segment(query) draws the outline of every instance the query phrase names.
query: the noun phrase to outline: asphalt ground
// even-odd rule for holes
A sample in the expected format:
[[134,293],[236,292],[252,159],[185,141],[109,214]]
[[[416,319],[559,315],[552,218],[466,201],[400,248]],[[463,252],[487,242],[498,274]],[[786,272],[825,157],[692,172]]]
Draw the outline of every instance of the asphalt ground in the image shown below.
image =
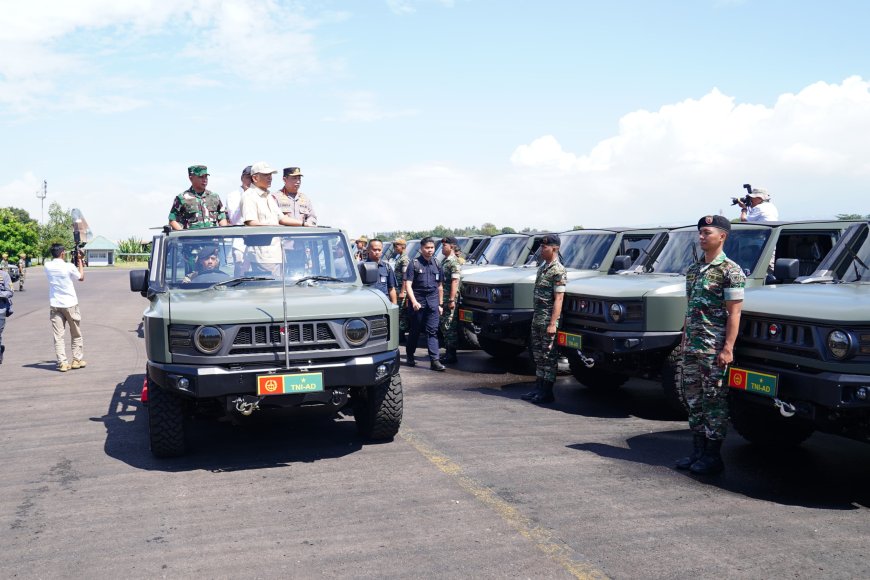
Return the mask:
[[139,401],[146,357],[139,322],[146,300],[128,290],[127,271],[90,269],[79,286],[87,368],[66,373],[55,371],[45,278],[39,268],[30,271],[25,293],[15,293],[15,312],[5,330],[6,358],[0,369],[0,577],[9,578],[293,577],[418,578],[870,578],[870,446],[818,433],[794,451],[766,454],[731,433],[724,448],[725,474],[700,480],[670,467],[691,445],[685,423],[670,413],[656,383],[635,380],[608,397],[580,388],[570,376],[559,377],[554,405],[539,408],[518,399],[534,381],[524,356],[503,365],[480,352],[462,352],[460,365],[440,374],[423,365],[403,371],[405,414],[401,432],[392,443],[363,444],[350,417],[280,417],[255,414],[244,426],[206,419],[193,423],[191,454],[176,460],[154,460],[147,449],[147,410]]

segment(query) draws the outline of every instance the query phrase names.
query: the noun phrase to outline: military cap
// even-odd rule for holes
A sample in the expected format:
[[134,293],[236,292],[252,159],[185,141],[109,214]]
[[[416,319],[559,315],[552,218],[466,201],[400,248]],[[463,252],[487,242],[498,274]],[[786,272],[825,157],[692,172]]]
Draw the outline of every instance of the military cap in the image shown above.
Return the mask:
[[26,257],[26,253],[22,252],[20,254],[19,252],[19,257]]
[[547,234],[542,237],[541,243],[542,245],[555,246],[561,246],[561,242],[559,236],[556,234]]
[[297,167],[287,167],[283,169],[283,177],[292,176],[297,176],[302,177],[303,175],[301,171],[301,168]]
[[709,215],[701,218],[698,222],[698,230],[704,227],[711,227],[720,229],[730,234],[731,229],[731,223],[728,219],[721,215]]
[[458,243],[456,238],[453,236],[444,236],[446,237],[442,238],[442,243],[448,244],[455,245]]
[[246,175],[251,176],[252,166],[249,165],[244,168],[242,172],[242,175]]
[[397,239],[396,237],[393,243],[396,244],[406,245],[406,241],[404,238],[398,237]]
[[368,242],[368,238],[364,235],[360,235],[356,241],[359,241]]
[[188,174],[198,176],[208,176],[209,174],[207,168],[207,166],[203,165],[193,165],[188,167]]

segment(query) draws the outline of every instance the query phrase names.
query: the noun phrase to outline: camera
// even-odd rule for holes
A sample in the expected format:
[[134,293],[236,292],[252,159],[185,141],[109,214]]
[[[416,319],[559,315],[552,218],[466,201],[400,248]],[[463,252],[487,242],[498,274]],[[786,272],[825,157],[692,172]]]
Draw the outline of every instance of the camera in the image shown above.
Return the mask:
[[743,188],[747,190],[747,195],[741,198],[731,197],[731,205],[737,205],[740,201],[745,205],[751,205],[751,200],[750,195],[752,188],[751,184],[743,184]]

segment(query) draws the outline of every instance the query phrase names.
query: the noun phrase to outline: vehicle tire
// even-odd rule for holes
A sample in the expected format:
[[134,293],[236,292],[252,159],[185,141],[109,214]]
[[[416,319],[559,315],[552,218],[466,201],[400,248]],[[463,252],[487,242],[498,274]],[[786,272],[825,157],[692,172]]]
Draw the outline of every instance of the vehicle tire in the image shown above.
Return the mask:
[[780,449],[793,447],[798,445],[808,438],[815,430],[811,422],[801,418],[793,417],[789,418],[783,417],[776,407],[756,404],[747,400],[746,396],[738,393],[729,393],[728,400],[732,426],[744,438],[755,445],[770,449]]
[[403,396],[401,376],[397,373],[388,380],[378,385],[360,388],[354,396],[353,405],[354,417],[359,434],[369,440],[392,440],[399,430],[403,413]]
[[148,416],[149,420],[149,440],[151,452],[155,457],[162,458],[178,457],[184,455],[186,450],[185,439],[183,402],[177,394],[149,382]]
[[681,345],[677,345],[668,356],[662,366],[661,375],[661,385],[669,405],[674,410],[686,416],[688,410],[683,389],[682,374],[682,358]]
[[575,354],[569,354],[568,357],[570,370],[575,379],[586,387],[595,391],[605,392],[617,389],[627,382],[630,377],[623,375],[598,369],[586,367],[579,357]]
[[516,345],[493,340],[485,337],[479,337],[480,347],[489,355],[497,359],[506,359],[515,358],[527,348],[521,345]]

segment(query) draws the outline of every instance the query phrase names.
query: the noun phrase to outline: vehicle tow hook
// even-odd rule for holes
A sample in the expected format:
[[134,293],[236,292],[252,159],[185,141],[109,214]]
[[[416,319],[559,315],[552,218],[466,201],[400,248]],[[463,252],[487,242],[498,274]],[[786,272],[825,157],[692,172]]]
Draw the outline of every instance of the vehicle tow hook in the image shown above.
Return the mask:
[[239,397],[232,402],[235,404],[235,410],[243,416],[250,416],[255,411],[259,410],[259,403],[261,398],[251,401],[241,397]]
[[576,350],[576,351],[582,363],[588,368],[592,368],[596,362],[594,358],[585,356],[580,349]]
[[789,418],[795,415],[796,411],[795,406],[782,400],[774,398],[774,404],[779,410],[780,414],[784,417]]

